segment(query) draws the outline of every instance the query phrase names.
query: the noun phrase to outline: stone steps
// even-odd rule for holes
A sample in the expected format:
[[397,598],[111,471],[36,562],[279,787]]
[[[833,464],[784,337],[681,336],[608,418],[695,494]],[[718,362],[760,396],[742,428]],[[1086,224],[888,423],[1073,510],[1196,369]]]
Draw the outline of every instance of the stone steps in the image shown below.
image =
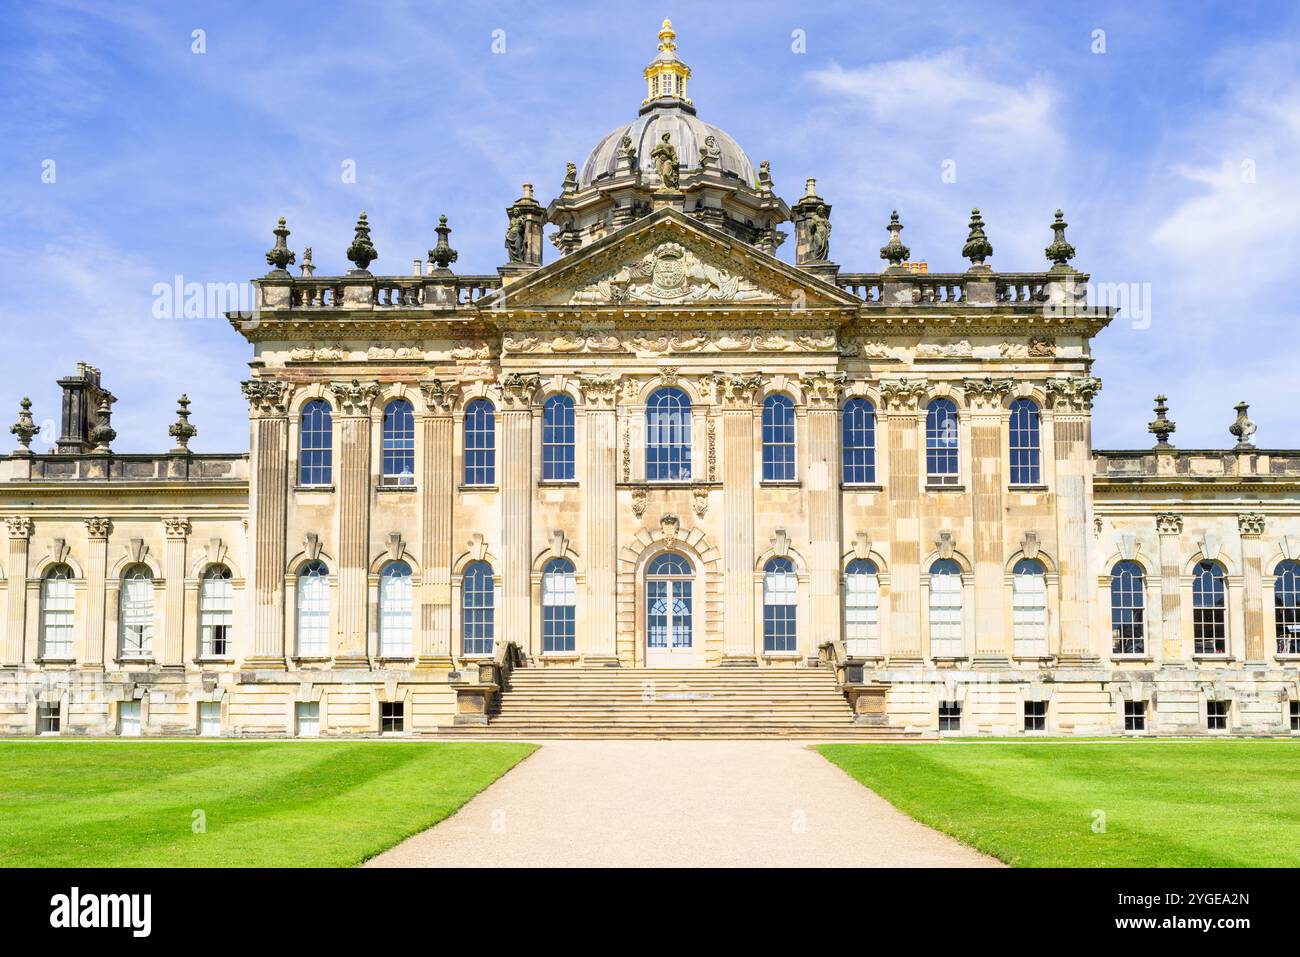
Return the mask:
[[890,740],[914,737],[885,726],[857,724],[831,670],[812,668],[743,668],[637,669],[579,668],[519,668],[513,672],[486,725],[463,725],[449,731],[450,736],[549,738],[764,738],[821,740],[856,739]]

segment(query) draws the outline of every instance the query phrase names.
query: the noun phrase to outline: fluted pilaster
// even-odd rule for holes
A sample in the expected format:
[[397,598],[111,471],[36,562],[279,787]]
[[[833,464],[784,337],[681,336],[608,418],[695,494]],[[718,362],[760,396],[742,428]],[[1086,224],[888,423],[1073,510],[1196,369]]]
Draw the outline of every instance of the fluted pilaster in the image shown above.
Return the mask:
[[253,380],[243,383],[244,392],[249,401],[252,430],[250,481],[250,532],[253,543],[253,631],[252,654],[246,663],[256,667],[283,668],[285,656],[285,613],[284,568],[286,560],[287,508],[289,495],[287,402],[289,394],[288,383],[271,380]]
[[81,638],[82,648],[77,657],[83,668],[92,669],[102,668],[104,661],[105,643],[106,589],[108,543],[112,528],[111,522],[106,518],[93,517],[85,520],[87,535],[87,559],[85,571],[86,587],[86,628]]
[[163,518],[165,533],[164,558],[164,599],[163,634],[161,663],[164,668],[184,668],[185,631],[188,623],[185,610],[186,546],[191,527],[189,520],[181,517]]
[[421,505],[424,579],[419,646],[420,664],[450,663],[452,641],[451,572],[455,483],[453,450],[454,436],[453,410],[459,390],[455,384],[434,380],[421,385],[429,411],[423,425],[422,501]]
[[586,431],[587,465],[583,488],[587,523],[586,538],[587,561],[586,658],[591,660],[614,659],[616,654],[617,481],[617,444],[615,410],[616,382],[610,375],[585,377],[581,380],[586,408]]
[[18,666],[23,663],[26,620],[26,580],[28,576],[28,555],[32,524],[30,519],[25,517],[10,517],[7,522],[9,537],[7,603],[7,619],[3,655],[3,666]]

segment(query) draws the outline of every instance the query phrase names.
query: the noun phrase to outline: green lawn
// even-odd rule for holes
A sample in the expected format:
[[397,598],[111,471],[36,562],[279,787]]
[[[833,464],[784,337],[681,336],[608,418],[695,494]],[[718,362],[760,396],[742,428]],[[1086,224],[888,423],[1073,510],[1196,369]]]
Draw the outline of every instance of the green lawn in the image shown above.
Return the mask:
[[[0,866],[352,866],[445,818],[532,751],[534,745],[507,743],[271,742],[149,743],[50,742],[46,743],[0,743]],[[197,820],[202,820],[207,830],[195,834]]]
[[[824,756],[914,818],[1015,866],[1300,866],[1300,744],[1267,741],[1059,743],[988,743],[971,741],[924,745],[875,744],[819,746]],[[1104,813],[1104,832],[1093,829],[1097,810]]]

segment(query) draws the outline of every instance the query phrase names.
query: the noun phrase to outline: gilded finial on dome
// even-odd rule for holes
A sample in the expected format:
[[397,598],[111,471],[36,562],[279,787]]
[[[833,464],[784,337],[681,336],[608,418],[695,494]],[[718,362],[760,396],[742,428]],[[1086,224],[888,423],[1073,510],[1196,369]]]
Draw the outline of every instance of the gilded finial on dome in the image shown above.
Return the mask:
[[672,27],[671,20],[665,17],[659,35],[659,51],[674,51],[676,48],[676,34]]
[[644,76],[647,82],[647,95],[644,104],[659,99],[667,98],[690,104],[690,100],[686,95],[686,86],[691,72],[688,66],[679,59],[676,53],[676,34],[669,19],[665,19],[659,34],[658,54],[644,70]]

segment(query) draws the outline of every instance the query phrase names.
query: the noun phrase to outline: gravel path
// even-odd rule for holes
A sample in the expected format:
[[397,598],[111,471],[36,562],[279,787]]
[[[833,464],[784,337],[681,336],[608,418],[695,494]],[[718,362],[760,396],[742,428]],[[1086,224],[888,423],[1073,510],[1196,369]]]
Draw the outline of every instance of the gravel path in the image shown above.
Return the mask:
[[905,816],[802,743],[779,742],[605,741],[559,741],[547,744],[448,819],[369,861],[366,866],[973,866],[1002,866],[997,862]]

